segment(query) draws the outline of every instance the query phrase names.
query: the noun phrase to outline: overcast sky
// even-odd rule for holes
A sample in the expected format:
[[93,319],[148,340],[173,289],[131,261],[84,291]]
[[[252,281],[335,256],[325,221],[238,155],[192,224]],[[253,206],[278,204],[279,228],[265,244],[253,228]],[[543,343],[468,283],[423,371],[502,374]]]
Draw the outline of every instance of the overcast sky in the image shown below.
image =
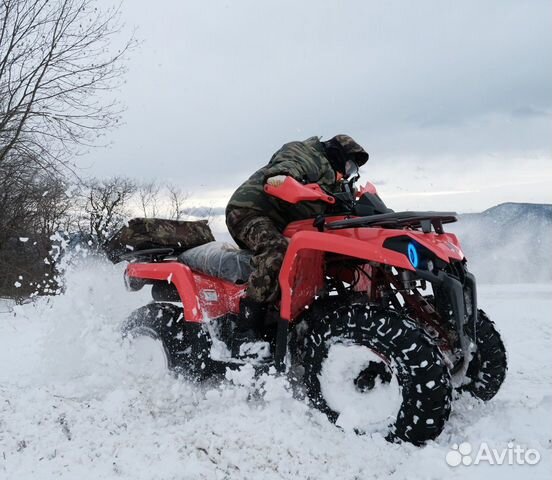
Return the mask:
[[552,202],[552,1],[446,1],[196,0],[126,0],[122,15],[128,26],[135,26],[143,45],[132,54],[126,85],[118,94],[127,106],[124,125],[109,136],[111,148],[94,150],[79,160],[86,174],[101,176],[126,175],[141,179],[171,180],[193,193],[200,203],[223,206],[234,189],[286,142],[318,135],[328,138],[340,132],[352,135],[370,154],[370,162],[362,169],[363,179],[374,181],[392,209],[423,208],[477,211],[504,201]]

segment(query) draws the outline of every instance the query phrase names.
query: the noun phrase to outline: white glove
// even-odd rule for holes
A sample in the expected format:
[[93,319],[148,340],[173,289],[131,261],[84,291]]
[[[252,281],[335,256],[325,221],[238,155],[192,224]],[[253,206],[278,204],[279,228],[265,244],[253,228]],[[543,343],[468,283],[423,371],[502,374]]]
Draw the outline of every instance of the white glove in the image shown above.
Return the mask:
[[282,185],[285,181],[287,177],[288,176],[282,175],[277,175],[267,179],[266,183],[274,187],[278,187]]

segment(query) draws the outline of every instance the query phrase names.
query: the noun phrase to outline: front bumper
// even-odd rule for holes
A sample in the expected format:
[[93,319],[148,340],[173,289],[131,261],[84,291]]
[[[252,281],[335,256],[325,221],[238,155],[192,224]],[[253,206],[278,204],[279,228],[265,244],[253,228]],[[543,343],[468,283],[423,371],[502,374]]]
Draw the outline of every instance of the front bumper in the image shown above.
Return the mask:
[[[442,270],[435,273],[430,272],[426,270],[416,270],[417,275],[439,289],[446,294],[450,303],[453,318],[458,334],[459,342],[463,357],[463,361],[451,372],[454,384],[461,384],[464,380],[470,362],[475,351],[475,341],[477,333],[476,327],[477,315],[477,293],[475,276],[469,272],[463,270],[462,278],[458,278]],[[472,327],[470,330],[474,333],[468,337],[466,331],[466,327],[470,323]]]

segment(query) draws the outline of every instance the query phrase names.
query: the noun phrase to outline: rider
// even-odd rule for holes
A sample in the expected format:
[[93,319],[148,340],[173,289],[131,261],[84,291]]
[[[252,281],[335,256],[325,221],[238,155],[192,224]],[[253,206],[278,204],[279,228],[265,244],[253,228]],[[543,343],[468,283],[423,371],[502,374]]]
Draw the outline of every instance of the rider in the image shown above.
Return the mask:
[[327,141],[322,141],[317,137],[312,137],[304,141],[296,141],[285,144],[273,155],[269,163],[257,171],[237,189],[231,198],[226,209],[226,221],[229,232],[238,245],[253,251],[252,270],[245,296],[240,300],[240,316],[232,354],[238,355],[242,344],[256,341],[255,329],[264,321],[267,305],[276,302],[280,295],[278,277],[288,243],[282,233],[289,222],[309,218],[324,213],[327,204],[320,202],[303,202],[294,205],[265,194],[264,185],[281,186],[288,175],[303,183],[316,183],[328,191],[336,191],[340,180],[347,174],[347,162],[352,161],[359,167],[366,163],[369,157],[365,150],[348,135],[337,135]]

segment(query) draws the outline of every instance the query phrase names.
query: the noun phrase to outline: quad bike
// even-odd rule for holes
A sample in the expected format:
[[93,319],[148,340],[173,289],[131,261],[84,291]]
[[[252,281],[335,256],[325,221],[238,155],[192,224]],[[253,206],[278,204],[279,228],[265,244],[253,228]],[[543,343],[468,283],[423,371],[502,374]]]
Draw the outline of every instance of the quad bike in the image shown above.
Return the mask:
[[223,373],[229,368],[238,368],[248,361],[263,372],[270,366],[298,377],[313,405],[339,425],[361,433],[381,432],[389,441],[403,440],[419,445],[438,436],[449,416],[453,389],[466,391],[486,402],[496,394],[504,380],[507,368],[505,348],[492,320],[478,307],[475,277],[467,270],[465,257],[455,234],[445,233],[442,225],[456,221],[456,213],[393,211],[387,208],[370,182],[358,191],[354,186],[358,173],[343,182],[340,193],[328,193],[315,184],[302,184],[289,177],[280,187],[265,186],[265,192],[285,202],[326,202],[332,212],[317,218],[291,222],[283,232],[290,242],[279,276],[281,301],[270,309],[259,337],[271,343],[270,361],[232,358],[229,350],[247,277],[230,282],[184,265],[177,249],[165,248],[131,252],[125,274],[127,287],[134,291],[151,284],[154,301],[132,313],[122,330],[130,338],[153,337],[161,346],[167,366],[199,380]]

